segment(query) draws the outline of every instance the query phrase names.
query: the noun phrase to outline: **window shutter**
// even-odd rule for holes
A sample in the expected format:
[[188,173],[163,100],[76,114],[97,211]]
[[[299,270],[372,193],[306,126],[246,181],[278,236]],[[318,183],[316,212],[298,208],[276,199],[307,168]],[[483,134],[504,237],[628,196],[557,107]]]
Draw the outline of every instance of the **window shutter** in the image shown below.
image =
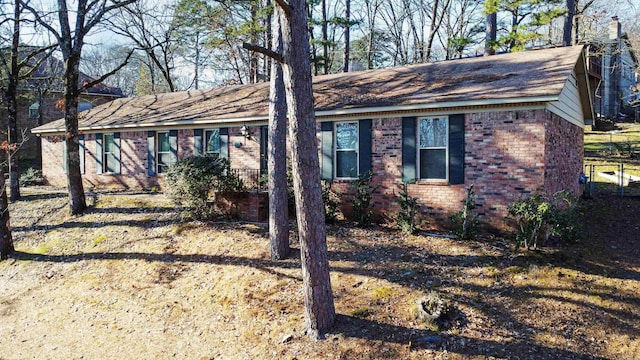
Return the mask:
[[464,184],[464,168],[465,146],[464,130],[465,124],[465,115],[462,114],[449,115],[449,182],[451,185],[458,184]]
[[194,132],[194,154],[197,155],[203,155],[203,129],[195,129]]
[[121,170],[121,147],[120,132],[115,132],[113,137],[114,139],[114,143],[115,151],[114,156],[116,161],[115,163],[114,174],[120,174]]
[[402,181],[405,182],[411,183],[416,181],[417,177],[416,156],[417,156],[416,139],[417,121],[416,117],[403,117],[402,120]]
[[359,170],[361,175],[368,175],[370,170],[372,169],[372,162],[371,155],[372,157],[371,143],[372,119],[364,119],[359,121],[359,132],[358,136],[359,150]]
[[156,166],[155,155],[155,131],[148,131],[147,138],[147,167],[148,177],[152,177],[156,175],[155,166]]
[[268,165],[267,166],[268,154],[268,126],[264,125],[266,126],[261,126],[260,149],[260,170],[261,174],[267,173],[267,169]]
[[103,172],[103,137],[102,133],[97,133],[95,134],[96,144],[96,173],[98,174],[102,174]]
[[176,163],[177,159],[178,151],[178,131],[176,130],[170,130],[169,133],[169,141],[170,151],[171,155],[170,162],[171,165]]
[[332,157],[333,153],[333,123],[330,121],[321,122],[321,155],[322,153],[321,162],[321,178],[324,180],[331,180],[333,177],[333,161]]
[[66,140],[62,140],[62,160],[63,172],[66,174],[68,171],[67,158],[67,149]]
[[228,146],[229,141],[228,128],[224,127],[226,128],[221,128],[219,129],[220,139],[220,153],[219,153],[221,158],[229,159],[229,144]]
[[80,173],[83,174],[85,173],[85,144],[84,135],[80,133],[79,138],[79,153],[80,169]]

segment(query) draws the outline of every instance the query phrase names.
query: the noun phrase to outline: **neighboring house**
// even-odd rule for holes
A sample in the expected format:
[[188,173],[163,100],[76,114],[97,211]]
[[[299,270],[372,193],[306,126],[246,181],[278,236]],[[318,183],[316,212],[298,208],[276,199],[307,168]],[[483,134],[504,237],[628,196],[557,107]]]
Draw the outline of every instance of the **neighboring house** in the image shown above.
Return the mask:
[[[30,129],[64,117],[64,113],[60,105],[56,106],[62,98],[64,66],[62,61],[52,56],[41,63],[37,70],[31,75],[30,79],[21,82],[19,88],[18,111],[18,128],[20,132],[25,131],[26,139],[18,153],[19,159],[30,166],[40,168],[42,160],[39,139],[32,135]],[[124,96],[120,89],[100,84],[89,89],[80,95],[78,109],[80,111],[86,110]],[[6,105],[0,108],[1,125],[3,129],[7,129],[6,118]],[[93,79],[82,72],[79,77],[79,86]]]
[[636,112],[633,106],[637,103],[638,95],[635,90],[638,82],[637,71],[639,64],[638,59],[626,33],[623,33],[619,19],[614,16],[609,25],[608,39],[600,43],[593,43],[588,45],[588,69],[590,85],[595,111],[598,116],[609,119],[622,120],[629,118],[640,122],[638,118],[634,119]]
[[[563,189],[580,195],[579,177],[583,170],[583,129],[585,121],[593,118],[583,48],[576,46],[323,76],[314,77],[313,82],[322,177],[332,181],[335,189],[345,193],[354,178],[371,170],[373,183],[379,186],[372,202],[379,219],[391,219],[399,208],[394,199],[406,181],[411,195],[419,198],[422,215],[433,225],[460,210],[467,186],[474,185],[479,213],[484,221],[501,228],[509,203],[536,192],[552,194]],[[233,169],[264,169],[269,83],[204,90],[162,94],[117,100],[87,111],[80,120],[81,138],[81,167],[86,185],[92,187],[147,188],[161,185],[162,172],[177,159],[196,153],[213,153],[229,159]],[[64,186],[63,145],[64,125],[60,120],[32,130],[42,137],[45,178],[53,185]]]

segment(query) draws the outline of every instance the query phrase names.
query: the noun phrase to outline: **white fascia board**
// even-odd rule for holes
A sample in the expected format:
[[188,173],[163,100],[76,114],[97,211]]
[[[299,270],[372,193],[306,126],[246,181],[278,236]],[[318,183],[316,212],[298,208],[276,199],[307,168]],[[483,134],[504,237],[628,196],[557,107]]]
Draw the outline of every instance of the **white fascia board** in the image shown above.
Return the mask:
[[[382,117],[387,117],[382,114],[389,114],[411,111],[422,111],[431,112],[439,108],[450,108],[465,107],[472,108],[478,106],[484,107],[494,105],[498,106],[511,105],[515,107],[522,103],[542,103],[555,101],[559,100],[559,94],[546,96],[499,99],[490,99],[467,101],[443,102],[423,104],[394,106],[341,109],[315,112],[316,119],[341,117],[352,118],[360,114],[380,113]],[[95,132],[103,130],[113,130],[117,129],[130,130],[142,129],[149,130],[171,127],[194,128],[228,126],[240,126],[248,122],[253,126],[264,125],[268,124],[268,115],[258,115],[260,116],[243,117],[239,118],[184,120],[137,124],[95,126],[79,127],[81,132]],[[65,129],[31,130],[36,135],[60,134],[64,133]]]

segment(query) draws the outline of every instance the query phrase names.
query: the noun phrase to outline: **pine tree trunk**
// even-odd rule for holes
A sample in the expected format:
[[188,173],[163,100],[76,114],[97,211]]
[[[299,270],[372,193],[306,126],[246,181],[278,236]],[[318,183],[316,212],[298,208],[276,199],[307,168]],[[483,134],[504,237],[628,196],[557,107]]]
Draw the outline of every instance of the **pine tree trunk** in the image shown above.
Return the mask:
[[486,29],[485,46],[484,55],[486,56],[495,55],[495,45],[497,34],[497,15],[495,12],[487,15],[486,18]]
[[329,62],[328,39],[328,28],[327,9],[326,0],[322,0],[322,36],[323,58],[323,73],[328,75],[329,71]]
[[86,208],[86,202],[80,169],[78,119],[77,120],[78,90],[78,81],[80,54],[71,54],[67,59],[67,63],[65,69],[65,85],[64,96],[65,122],[66,132],[64,141],[66,141],[67,177],[71,214],[81,214]]
[[344,37],[345,39],[344,61],[343,72],[349,72],[350,52],[350,0],[345,0],[345,20],[346,20]]
[[575,10],[575,0],[566,0],[567,12],[564,20],[563,33],[563,46],[572,46],[573,25]]
[[[7,89],[8,115],[8,144],[18,144],[17,114],[17,89],[20,73],[19,75],[20,68],[18,63],[20,38],[20,2],[16,0],[14,4],[14,30],[12,36],[11,61],[11,67],[9,76]],[[16,161],[16,148],[7,150],[8,157],[10,201],[18,201],[21,197],[20,192],[18,167]]]
[[14,253],[15,251],[12,238],[12,234],[9,226],[10,220],[7,195],[5,189],[5,183],[4,176],[0,176],[0,260],[7,259],[8,255]]
[[[290,254],[288,219],[287,187],[286,170],[286,114],[287,110],[281,63],[272,60],[271,65],[270,98],[268,137],[268,178],[269,200],[269,234],[272,260],[283,260]],[[272,39],[272,49],[278,53],[282,53],[282,37],[280,24],[283,18],[282,11],[276,7],[273,17],[272,28],[274,35]]]
[[309,43],[307,17],[304,0],[289,0],[292,12],[288,20],[282,22],[284,66],[283,71],[289,120],[289,131],[291,143],[293,179],[297,214],[297,222],[299,234],[306,316],[307,334],[313,338],[321,338],[331,327],[335,318],[335,311],[330,281],[324,218],[324,208],[322,200],[315,118],[311,80],[311,69],[309,57]]

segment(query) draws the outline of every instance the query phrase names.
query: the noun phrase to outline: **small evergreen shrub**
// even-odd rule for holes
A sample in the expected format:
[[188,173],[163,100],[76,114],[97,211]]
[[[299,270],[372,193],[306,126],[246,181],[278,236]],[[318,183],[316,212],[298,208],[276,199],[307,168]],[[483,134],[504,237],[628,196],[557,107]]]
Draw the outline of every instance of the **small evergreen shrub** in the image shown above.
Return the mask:
[[334,223],[337,219],[339,202],[336,195],[332,189],[332,182],[324,180],[322,182],[322,194],[323,202],[325,210],[325,223]]
[[210,192],[242,191],[244,186],[240,177],[231,170],[228,160],[208,155],[195,155],[178,161],[168,168],[165,178],[168,190],[166,194],[178,204],[184,205],[187,209],[184,215],[198,219],[208,219],[212,214],[208,201]]
[[543,242],[552,235],[565,244],[571,244],[579,241],[582,236],[582,226],[577,206],[577,198],[566,191],[561,191],[549,199],[540,194],[534,194],[529,197],[511,204],[508,209],[509,215],[515,219],[517,228],[514,235],[516,250],[521,246],[536,249],[539,241]]
[[350,187],[355,193],[353,199],[353,209],[352,220],[360,227],[365,227],[370,224],[373,214],[371,207],[374,194],[378,187],[378,186],[371,186],[372,178],[372,174],[370,170],[368,173],[359,175],[357,179],[351,183]]
[[580,241],[584,235],[579,207],[578,198],[572,194],[564,191],[555,194],[552,200],[552,211],[550,219],[551,231],[551,235],[558,238],[558,240],[564,244],[568,245],[576,243]]
[[32,167],[28,167],[25,171],[21,173],[19,179],[19,183],[21,187],[35,185],[40,185],[44,183],[43,175],[41,170]]
[[463,209],[459,212],[450,216],[450,220],[452,225],[452,233],[460,239],[465,240],[471,239],[475,234],[479,223],[477,215],[473,214],[473,210],[476,208],[475,197],[475,192],[472,184],[467,190],[466,198],[462,201],[463,205]]
[[418,229],[418,223],[416,219],[416,216],[419,210],[418,198],[409,195],[408,190],[407,183],[404,183],[402,191],[396,196],[395,200],[400,206],[400,210],[396,217],[396,224],[404,233],[415,234]]
[[508,212],[516,221],[517,228],[514,235],[515,246],[516,250],[523,246],[528,249],[532,247],[537,248],[540,231],[545,229],[543,226],[550,220],[550,203],[540,194],[534,194],[529,197],[511,204],[508,208]]

